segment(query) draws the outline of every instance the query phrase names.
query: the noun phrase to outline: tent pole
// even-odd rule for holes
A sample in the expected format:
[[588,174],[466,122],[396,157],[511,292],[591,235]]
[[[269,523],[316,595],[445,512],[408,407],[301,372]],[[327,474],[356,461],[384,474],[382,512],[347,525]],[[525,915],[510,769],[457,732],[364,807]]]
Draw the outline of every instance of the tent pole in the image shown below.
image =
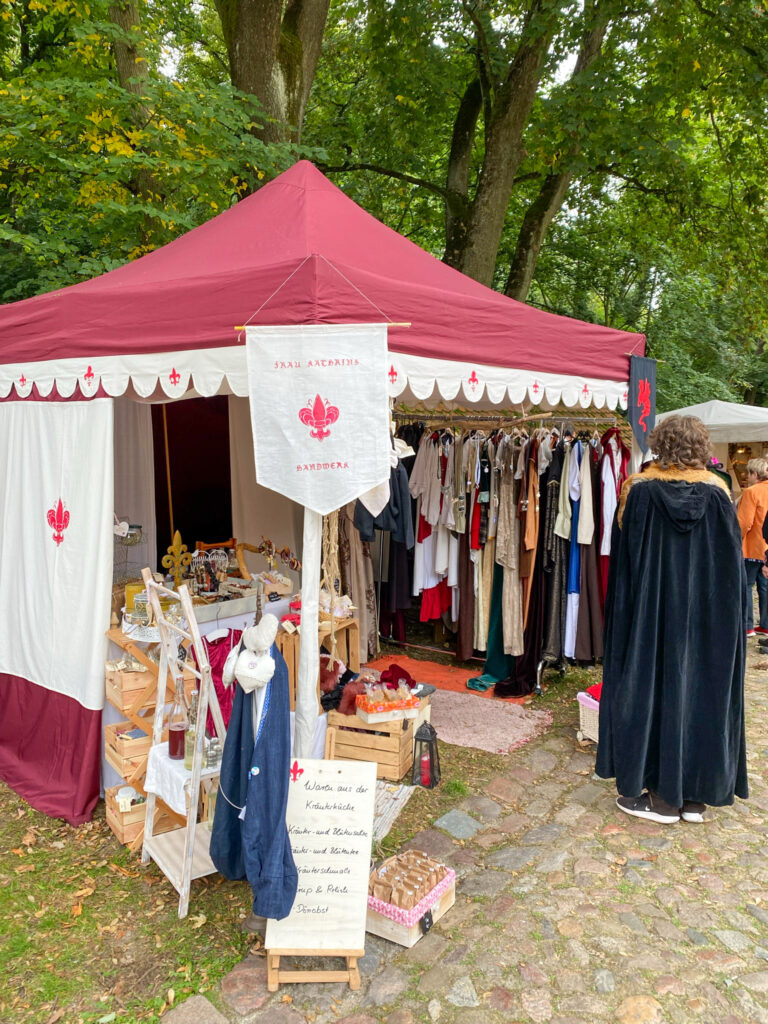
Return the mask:
[[172,495],[169,449],[166,404],[163,403],[162,408],[166,472],[169,510],[170,524],[170,535],[172,540],[175,534]]

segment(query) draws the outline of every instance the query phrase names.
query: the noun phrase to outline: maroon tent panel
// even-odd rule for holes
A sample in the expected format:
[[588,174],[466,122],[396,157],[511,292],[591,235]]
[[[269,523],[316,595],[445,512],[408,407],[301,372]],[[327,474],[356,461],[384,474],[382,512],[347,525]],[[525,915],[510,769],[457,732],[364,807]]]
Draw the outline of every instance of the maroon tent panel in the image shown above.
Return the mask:
[[546,313],[506,297],[457,272],[367,214],[310,163],[301,161],[250,197],[164,247],[95,279],[0,307],[0,360],[4,363],[218,347],[236,344],[235,325],[367,322],[410,322],[412,327],[390,329],[390,349],[404,354],[621,381],[628,380],[628,353],[643,354],[645,336]]

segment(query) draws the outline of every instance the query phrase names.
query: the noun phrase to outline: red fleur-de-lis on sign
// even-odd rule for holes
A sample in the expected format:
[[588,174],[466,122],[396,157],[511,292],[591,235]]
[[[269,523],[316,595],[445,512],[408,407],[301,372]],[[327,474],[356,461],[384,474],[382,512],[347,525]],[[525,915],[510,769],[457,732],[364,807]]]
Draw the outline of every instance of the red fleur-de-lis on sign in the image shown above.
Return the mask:
[[89,382],[93,381],[94,375],[91,365],[88,365],[86,373],[84,375],[84,379]]
[[398,372],[392,364],[388,372],[388,376],[392,384],[394,384],[398,377]]
[[471,375],[468,379],[468,382],[473,390],[476,388],[479,383],[479,379],[478,379],[475,371],[473,370]]
[[310,436],[321,441],[326,437],[331,436],[328,428],[339,419],[339,409],[329,403],[327,399],[323,400],[318,393],[314,400],[308,400],[307,405],[299,411],[299,418],[303,424],[313,428],[310,432]]
[[587,385],[585,384],[582,390],[582,395],[586,398],[589,394],[589,389]]
[[541,389],[539,384],[538,381],[534,381],[533,385],[531,390],[533,391],[534,395],[538,395],[539,390]]
[[47,511],[47,522],[49,526],[53,531],[53,539],[58,547],[62,542],[64,538],[63,531],[67,529],[70,521],[70,512],[64,508],[62,500],[60,498],[57,505]]
[[173,366],[172,371],[169,375],[169,379],[171,383],[175,386],[178,384],[181,378],[179,374]]
[[304,773],[304,769],[298,767],[298,762],[295,760],[292,767],[289,772],[290,776],[292,782],[296,782],[299,776]]
[[26,385],[27,381],[27,380],[23,373],[19,379],[19,383],[20,383],[22,387]]

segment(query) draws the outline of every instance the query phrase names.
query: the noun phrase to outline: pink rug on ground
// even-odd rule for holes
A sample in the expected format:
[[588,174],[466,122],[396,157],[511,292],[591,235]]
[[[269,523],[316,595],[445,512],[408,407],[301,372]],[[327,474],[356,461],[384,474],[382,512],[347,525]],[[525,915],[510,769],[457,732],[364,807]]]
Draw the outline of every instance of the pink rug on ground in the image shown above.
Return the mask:
[[441,741],[454,745],[475,748],[498,754],[506,754],[543,734],[552,723],[551,713],[496,700],[491,706],[486,702],[477,700],[474,695],[457,693],[447,690],[437,690],[432,696],[431,721]]

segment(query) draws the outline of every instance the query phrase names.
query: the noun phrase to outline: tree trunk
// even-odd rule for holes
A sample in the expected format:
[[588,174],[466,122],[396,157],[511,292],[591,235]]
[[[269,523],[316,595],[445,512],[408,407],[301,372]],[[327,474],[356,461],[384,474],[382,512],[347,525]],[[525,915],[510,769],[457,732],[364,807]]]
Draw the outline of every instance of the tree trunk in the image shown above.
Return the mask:
[[[138,44],[130,40],[130,35],[140,27],[141,21],[137,3],[133,0],[117,0],[109,5],[109,19],[122,31],[123,37],[114,41],[112,48],[118,82],[121,88],[139,98],[133,109],[132,119],[135,125],[140,125],[148,120],[149,112],[141,100],[149,74],[146,61]],[[162,198],[157,180],[146,168],[138,168],[130,184],[131,189],[138,197],[147,202]],[[145,236],[149,231],[149,222],[145,226]]]
[[475,79],[468,85],[460,104],[454,124],[446,183],[445,208],[446,245],[443,259],[449,266],[458,266],[465,244],[471,209],[469,198],[469,174],[476,127],[483,101],[480,79]]
[[265,142],[284,141],[288,138],[299,142],[305,109],[319,57],[330,0],[288,0],[284,7],[283,0],[215,0],[228,52],[231,80],[234,87],[257,98],[268,119],[256,133]]
[[[576,156],[580,147],[575,144],[563,161],[563,169],[557,173],[547,175],[537,197],[527,210],[520,230],[505,289],[505,294],[521,301],[525,300],[531,285],[540,249],[549,227],[562,206],[572,179],[568,166],[570,158]],[[585,28],[578,57],[571,78],[571,84],[590,67],[600,54],[609,22],[609,16],[605,2],[601,5],[590,0],[585,0]]]
[[551,174],[547,176],[537,197],[526,211],[520,231],[504,294],[524,302],[529,291],[542,242],[553,219],[561,207],[568,190],[571,180],[571,172],[565,171],[558,174]]
[[540,81],[544,60],[553,35],[563,0],[532,0],[521,34],[520,45],[506,77],[499,87],[494,98],[490,125],[486,125],[486,145],[484,161],[467,232],[466,244],[459,263],[459,270],[485,284],[491,286],[505,218],[516,174],[525,156],[523,137]]

